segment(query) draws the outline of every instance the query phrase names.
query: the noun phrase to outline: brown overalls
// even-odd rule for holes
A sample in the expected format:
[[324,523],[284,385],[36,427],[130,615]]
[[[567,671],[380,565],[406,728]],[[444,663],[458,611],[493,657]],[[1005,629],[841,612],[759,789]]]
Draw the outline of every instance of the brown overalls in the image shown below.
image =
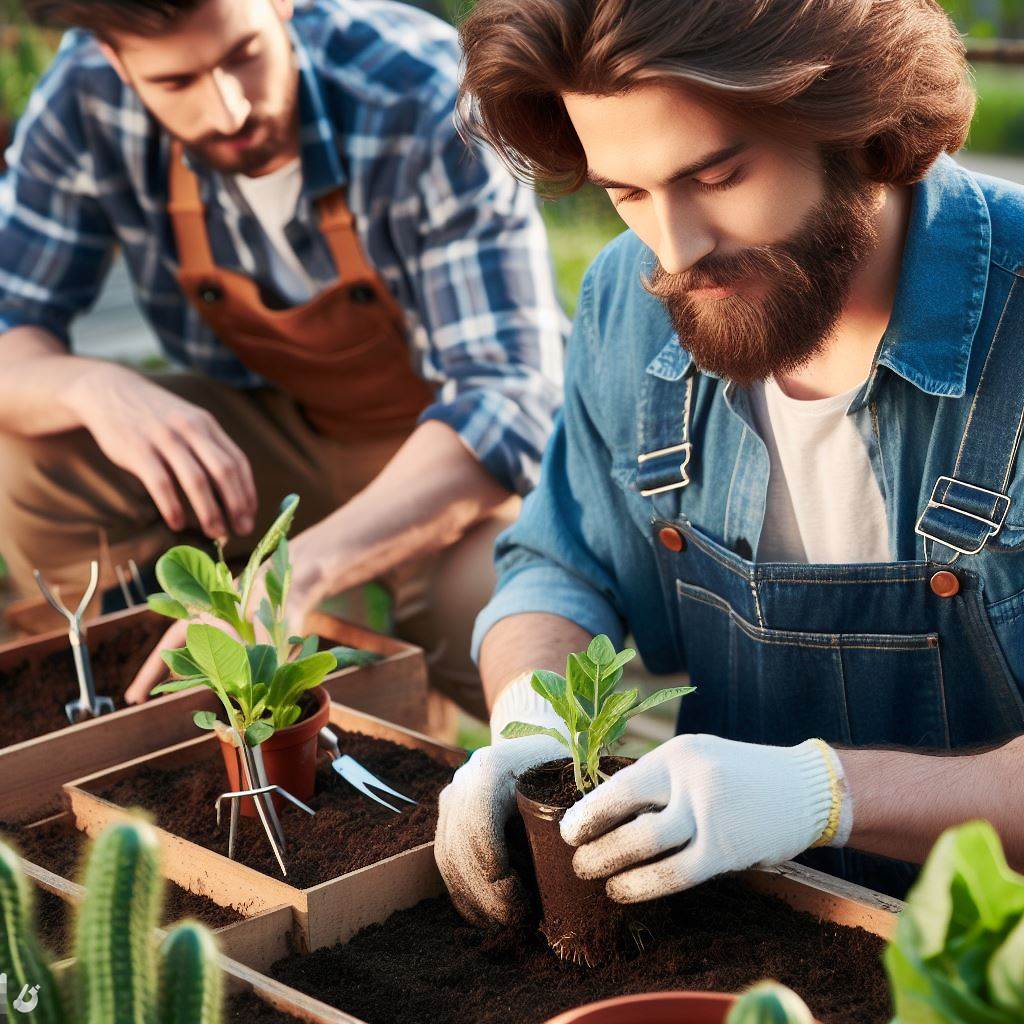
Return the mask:
[[[254,280],[214,264],[197,180],[175,144],[171,161],[168,208],[179,255],[178,279],[186,296],[221,341],[273,386],[253,391],[232,389],[197,373],[158,374],[159,384],[211,412],[251,461],[259,498],[259,515],[252,536],[230,541],[227,555],[242,555],[271,520],[281,497],[293,491],[302,497],[294,533],[322,519],[366,486],[405,441],[434,392],[413,370],[401,309],[365,255],[341,189],[318,200],[320,223],[335,262],[339,279],[305,303],[281,310],[267,307]],[[104,583],[113,585],[113,564],[149,563],[174,543],[203,540],[193,517],[184,537],[168,530],[140,481],[109,461],[84,429],[38,439],[0,436],[0,544],[13,577],[26,594],[35,591],[30,572],[36,567],[70,594],[87,574],[87,562],[109,546]],[[432,651],[431,682],[472,712],[485,715],[477,676],[468,656],[474,615],[488,598],[494,582],[491,554],[494,538],[518,513],[518,499],[511,499],[490,519],[480,524],[448,552],[398,570],[388,582],[396,596],[395,616],[400,634]]]

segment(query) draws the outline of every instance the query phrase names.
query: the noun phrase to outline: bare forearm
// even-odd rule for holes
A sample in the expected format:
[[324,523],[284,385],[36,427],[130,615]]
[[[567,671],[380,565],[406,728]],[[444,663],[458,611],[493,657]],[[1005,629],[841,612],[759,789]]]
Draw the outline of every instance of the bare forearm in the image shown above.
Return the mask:
[[380,473],[365,489],[325,520],[298,536],[292,544],[296,587],[314,600],[358,586],[405,562],[446,548],[509,497],[508,491],[497,482],[447,425],[429,420],[418,427]]
[[999,833],[1011,864],[1024,868],[1024,737],[1019,737],[997,749],[975,754],[932,756],[901,751],[839,750],[853,800],[853,831],[848,845],[862,851],[922,863],[937,837],[947,827],[977,818],[989,820]]
[[74,388],[80,387],[87,377],[114,372],[132,373],[128,369],[98,360],[72,356],[54,335],[42,328],[25,326],[12,329],[0,336],[0,431],[32,437],[61,432],[82,426],[81,419],[65,399]]
[[542,669],[564,673],[568,654],[585,649],[592,638],[585,630],[570,620],[556,615],[544,613],[523,613],[500,620],[488,632],[481,646],[479,666],[488,707],[492,708],[502,689],[513,679],[524,671]]

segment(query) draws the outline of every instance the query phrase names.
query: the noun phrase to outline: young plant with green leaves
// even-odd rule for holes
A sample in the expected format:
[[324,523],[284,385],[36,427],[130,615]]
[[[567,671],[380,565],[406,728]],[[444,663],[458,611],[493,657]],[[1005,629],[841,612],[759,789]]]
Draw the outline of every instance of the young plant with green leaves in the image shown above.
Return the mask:
[[935,844],[901,914],[884,959],[892,988],[896,1024],[1009,1024],[1024,1021],[1024,876],[1009,868],[998,835],[989,822],[975,821],[946,831]]
[[592,640],[587,651],[568,655],[566,676],[549,671],[535,671],[531,681],[532,688],[550,704],[564,724],[564,731],[522,722],[511,722],[501,731],[504,738],[546,735],[556,739],[566,748],[572,759],[576,787],[582,794],[590,791],[607,777],[600,771],[600,759],[623,735],[630,719],[667,701],[694,691],[694,686],[682,686],[663,689],[642,700],[638,689],[616,690],[622,679],[624,666],[635,657],[636,651],[628,648],[618,653],[607,636],[599,635]]
[[[291,494],[283,501],[278,517],[257,544],[236,583],[218,544],[216,560],[200,549],[184,545],[172,548],[157,561],[156,574],[164,592],[149,597],[150,609],[175,619],[213,618],[226,626],[230,632],[204,621],[188,625],[186,646],[161,652],[175,679],[154,688],[153,694],[167,693],[204,685],[215,691],[229,722],[250,746],[256,746],[274,733],[295,723],[300,716],[299,698],[336,669],[375,660],[378,656],[342,646],[318,653],[316,636],[290,636],[286,618],[286,605],[291,578],[287,538],[299,499]],[[201,729],[216,729],[217,717],[212,711],[195,712],[194,720]],[[256,586],[263,568],[266,595],[254,611],[251,607]],[[270,643],[257,642],[257,622],[263,626]]]

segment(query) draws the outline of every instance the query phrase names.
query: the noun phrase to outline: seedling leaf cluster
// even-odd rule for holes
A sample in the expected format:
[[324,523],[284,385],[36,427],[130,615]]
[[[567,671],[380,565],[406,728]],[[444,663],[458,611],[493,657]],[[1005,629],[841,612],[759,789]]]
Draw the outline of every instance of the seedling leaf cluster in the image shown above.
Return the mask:
[[693,692],[694,686],[680,686],[663,689],[641,700],[639,689],[617,690],[623,676],[624,667],[635,657],[637,651],[627,648],[619,653],[606,635],[594,637],[586,652],[569,654],[565,677],[551,671],[536,671],[531,678],[532,688],[550,704],[564,724],[564,730],[516,721],[507,724],[501,735],[506,738],[546,735],[558,740],[568,751],[572,759],[575,783],[581,794],[594,789],[604,777],[600,770],[600,759],[609,748],[622,737],[630,719],[667,701]]

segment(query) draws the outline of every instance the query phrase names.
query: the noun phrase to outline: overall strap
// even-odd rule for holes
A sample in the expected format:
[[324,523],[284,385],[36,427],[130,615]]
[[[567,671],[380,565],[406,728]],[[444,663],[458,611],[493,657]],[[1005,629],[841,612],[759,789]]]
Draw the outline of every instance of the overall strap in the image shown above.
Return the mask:
[[205,215],[196,174],[185,164],[184,151],[181,141],[173,140],[169,173],[169,196],[167,208],[176,240],[179,264],[182,269],[188,271],[212,272],[216,269],[211,250],[205,222]]
[[320,215],[320,227],[326,238],[333,257],[340,285],[349,285],[375,278],[376,272],[367,260],[357,234],[354,217],[346,202],[343,189],[337,189],[319,198],[317,205]]
[[[985,360],[951,475],[939,477],[914,530],[924,538],[925,559],[952,564],[961,555],[975,555],[1001,530],[1012,501],[1006,493],[1024,427],[1024,360],[1020,359],[1024,344],[1024,278],[1015,276]],[[933,542],[939,547],[929,552],[929,542]]]

